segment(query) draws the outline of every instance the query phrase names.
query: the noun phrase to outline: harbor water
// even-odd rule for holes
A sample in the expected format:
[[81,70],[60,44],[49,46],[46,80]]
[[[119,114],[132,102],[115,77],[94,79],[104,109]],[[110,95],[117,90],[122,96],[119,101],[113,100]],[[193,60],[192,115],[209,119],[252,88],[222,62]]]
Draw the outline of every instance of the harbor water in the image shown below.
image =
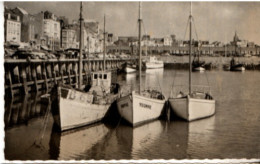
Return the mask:
[[[168,122],[164,119],[158,120],[133,128],[129,126],[121,119],[114,120],[115,125],[108,122],[96,124],[61,133],[57,131],[53,123],[53,119],[49,110],[49,106],[48,101],[41,101],[40,94],[36,95],[29,95],[25,97],[17,97],[5,100],[5,149],[4,151],[6,160],[89,160],[94,159],[96,160],[127,159],[223,159],[260,158],[260,71],[233,72],[218,70],[214,70],[201,73],[196,72],[192,74],[192,83],[195,85],[211,85],[211,92],[216,102],[216,115],[205,119],[194,121],[189,123],[174,117]],[[149,88],[157,87],[168,98],[171,93],[172,85],[188,85],[188,70],[179,70],[168,68],[156,70],[149,70],[142,72],[142,87]],[[118,74],[118,81],[123,87],[122,92],[126,91],[126,88],[138,88],[138,77],[136,73],[131,74]]]

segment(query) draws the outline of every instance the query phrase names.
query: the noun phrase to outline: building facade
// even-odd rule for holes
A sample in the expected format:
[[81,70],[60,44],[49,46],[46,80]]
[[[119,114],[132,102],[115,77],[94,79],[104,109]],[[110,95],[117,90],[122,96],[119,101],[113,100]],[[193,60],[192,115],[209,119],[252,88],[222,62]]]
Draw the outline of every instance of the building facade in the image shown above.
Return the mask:
[[13,9],[12,8],[12,12],[19,16],[21,21],[21,42],[30,43],[35,42],[35,26],[34,24],[35,18],[36,17],[30,14],[25,10],[23,8],[17,7]]
[[66,28],[64,29],[62,29],[62,47],[63,49],[74,48],[79,48],[79,46],[77,40],[76,31],[74,29]]
[[43,28],[43,35],[46,39],[46,44],[50,50],[56,50],[60,48],[60,32],[61,28],[60,27],[60,23],[57,19],[57,15],[56,17],[54,14],[47,11],[45,13],[44,11]]
[[5,14],[4,12],[5,20],[4,24],[5,32],[4,34],[5,38],[5,42],[15,42],[20,43],[21,39],[21,26],[20,17],[12,12],[12,11],[6,8],[5,9]]

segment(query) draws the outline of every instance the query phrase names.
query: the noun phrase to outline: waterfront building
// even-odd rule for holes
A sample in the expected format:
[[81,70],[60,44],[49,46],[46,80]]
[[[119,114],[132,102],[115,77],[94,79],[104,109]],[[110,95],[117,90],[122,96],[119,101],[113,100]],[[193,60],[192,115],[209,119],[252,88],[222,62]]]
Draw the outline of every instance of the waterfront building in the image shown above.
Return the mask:
[[163,46],[171,46],[172,44],[172,38],[170,37],[164,37],[163,40]]
[[115,38],[113,34],[114,33],[107,33],[107,38],[106,36],[107,40],[107,45],[113,45],[115,40]]
[[62,47],[63,49],[74,48],[80,48],[78,47],[79,45],[77,44],[77,40],[76,36],[77,38],[76,32],[75,30],[68,27],[64,27],[66,28],[62,29],[62,38],[61,36],[62,40]]
[[11,10],[6,7],[5,6],[4,17],[5,18],[4,25],[4,34],[5,42],[13,42],[20,43],[21,39],[21,24],[20,17],[12,12]]
[[13,9],[12,8],[12,12],[19,16],[21,21],[21,42],[28,43],[32,44],[31,45],[32,47],[35,43],[35,16],[34,16],[30,14],[25,10],[23,8],[17,7]]
[[57,16],[52,13],[48,11],[43,12],[43,11],[35,15],[35,36],[36,42],[42,46],[46,46],[48,49],[53,50],[59,50],[60,48],[60,23]]
[[153,46],[160,47],[164,45],[164,41],[163,38],[153,38],[155,45]]
[[46,11],[44,12],[43,27],[43,33],[45,37],[46,35],[47,41],[47,46],[50,48],[48,49],[54,50],[59,49],[60,45],[60,23],[57,19],[57,16],[56,16],[52,13],[48,11]]

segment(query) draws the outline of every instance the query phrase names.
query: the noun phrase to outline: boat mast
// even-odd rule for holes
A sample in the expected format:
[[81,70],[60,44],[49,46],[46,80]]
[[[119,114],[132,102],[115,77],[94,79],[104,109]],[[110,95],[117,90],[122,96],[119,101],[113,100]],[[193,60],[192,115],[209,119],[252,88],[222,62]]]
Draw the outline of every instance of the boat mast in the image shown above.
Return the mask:
[[90,39],[89,34],[87,38],[88,42],[88,68],[90,74]]
[[190,14],[189,18],[190,24],[190,33],[189,37],[190,41],[189,50],[189,94],[191,94],[191,75],[192,67],[191,60],[192,46],[192,4],[190,4]]
[[139,94],[141,94],[141,66],[142,68],[141,63],[142,50],[141,47],[141,21],[142,23],[141,14],[141,2],[139,2],[139,17],[138,21],[139,25],[139,40],[138,45],[139,43],[138,47],[139,45]]
[[105,22],[106,18],[104,13],[104,41],[103,46],[104,44],[103,51],[103,72],[105,69],[105,61],[106,47],[106,35],[105,26]]
[[79,18],[80,24],[80,42],[79,49],[80,47],[79,58],[79,75],[78,88],[81,88],[82,84],[82,66],[83,68],[82,61],[82,54],[83,40],[82,33],[83,35],[82,31],[83,29],[83,25],[82,21],[83,23],[82,10],[82,1],[80,4],[80,20]]

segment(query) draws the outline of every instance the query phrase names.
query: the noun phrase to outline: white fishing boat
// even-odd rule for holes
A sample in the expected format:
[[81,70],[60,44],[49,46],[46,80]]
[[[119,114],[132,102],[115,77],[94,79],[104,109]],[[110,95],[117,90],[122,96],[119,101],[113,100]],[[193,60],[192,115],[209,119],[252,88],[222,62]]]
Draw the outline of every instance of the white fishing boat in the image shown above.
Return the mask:
[[[55,123],[57,124],[61,131],[67,130],[94,123],[102,120],[107,112],[111,104],[116,100],[117,96],[118,89],[118,85],[113,83],[115,79],[113,76],[113,72],[109,70],[105,70],[105,49],[104,52],[103,70],[101,71],[91,73],[91,82],[90,86],[86,86],[84,91],[83,89],[82,80],[82,41],[80,41],[80,47],[79,70],[79,80],[78,89],[73,89],[73,87],[69,85],[59,84],[53,89],[52,96],[52,112]],[[80,21],[81,33],[82,35],[82,2],[81,4],[80,17]]]
[[136,72],[136,68],[137,70],[136,65],[137,64],[134,64],[126,63],[125,70],[126,73],[131,73]]
[[193,70],[196,71],[202,72],[206,70],[205,69],[203,66],[198,66],[200,67],[194,67]]
[[[189,17],[190,27],[190,37],[189,62],[190,66],[189,75],[189,92],[187,93],[186,94],[184,90],[179,91],[181,92],[173,92],[177,94],[171,94],[169,101],[171,107],[174,113],[178,116],[188,121],[191,121],[211,116],[215,114],[215,101],[211,95],[210,92],[210,87],[198,86],[192,86],[191,83],[191,74],[192,66],[191,62],[192,48],[192,34],[191,30],[192,26],[192,16],[191,12]],[[173,85],[173,89],[176,91],[176,88]],[[192,91],[192,88],[194,88],[194,91]]]
[[63,85],[61,84],[57,86],[56,93],[52,93],[56,96],[55,97],[52,104],[52,110],[53,116],[55,123],[59,126],[61,131],[67,130],[94,123],[102,120],[107,112],[110,106],[117,98],[117,94],[112,92],[116,90],[111,90],[112,82],[111,84],[112,75],[110,71],[101,71],[92,73],[92,85],[89,91],[87,92],[80,90],[74,89],[68,85]]
[[155,56],[149,56],[148,60],[145,61],[145,68],[148,69],[149,69],[164,68],[164,64],[163,61],[158,60]]
[[[133,126],[136,126],[149,121],[159,118],[162,112],[165,103],[165,99],[161,92],[160,92],[156,90],[148,89],[150,90],[142,90],[141,87],[141,67],[139,67],[139,92],[135,91],[130,92],[126,95],[121,95],[121,97],[117,100],[117,104],[118,110],[121,116]],[[141,48],[141,21],[142,23],[141,16],[141,6],[139,3],[139,20],[138,18],[139,26],[139,66],[142,65],[141,62],[142,49]]]

